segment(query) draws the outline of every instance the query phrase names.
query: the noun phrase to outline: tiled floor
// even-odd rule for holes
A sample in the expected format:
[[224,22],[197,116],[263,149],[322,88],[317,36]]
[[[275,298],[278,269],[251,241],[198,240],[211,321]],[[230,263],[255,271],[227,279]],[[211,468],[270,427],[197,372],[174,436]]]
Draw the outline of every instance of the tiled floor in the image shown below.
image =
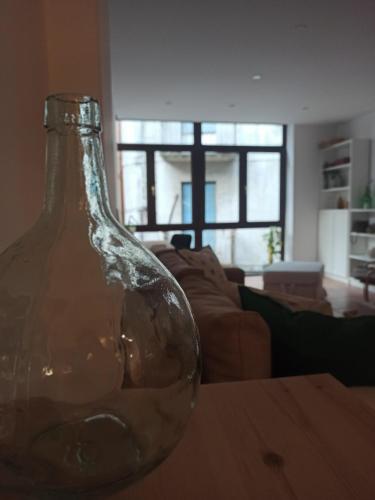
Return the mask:
[[[324,278],[324,287],[327,292],[327,298],[332,305],[335,316],[343,316],[344,313],[349,312],[360,314],[368,314],[375,315],[375,293],[370,298],[370,303],[366,304],[363,299],[363,295],[362,288],[345,284],[328,278]],[[245,280],[245,284],[256,288],[263,288],[263,281],[261,276],[248,276]]]

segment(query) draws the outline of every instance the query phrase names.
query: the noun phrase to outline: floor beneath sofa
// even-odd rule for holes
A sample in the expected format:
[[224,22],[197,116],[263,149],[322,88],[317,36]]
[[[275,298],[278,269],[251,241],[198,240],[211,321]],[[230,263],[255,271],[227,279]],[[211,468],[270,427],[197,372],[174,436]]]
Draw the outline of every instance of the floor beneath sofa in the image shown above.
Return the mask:
[[[375,315],[375,295],[370,297],[371,303],[365,303],[363,299],[363,293],[361,288],[349,285],[329,278],[324,278],[324,287],[327,292],[327,297],[332,305],[335,316],[343,316],[343,314],[349,311],[355,312],[358,314],[368,314]],[[245,279],[245,284],[252,287],[263,289],[263,281],[262,276],[247,276]]]

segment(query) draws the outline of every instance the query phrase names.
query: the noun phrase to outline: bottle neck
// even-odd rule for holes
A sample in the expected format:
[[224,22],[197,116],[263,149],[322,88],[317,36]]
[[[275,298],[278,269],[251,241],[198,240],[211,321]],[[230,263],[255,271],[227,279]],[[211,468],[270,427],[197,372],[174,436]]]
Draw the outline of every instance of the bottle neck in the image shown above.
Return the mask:
[[99,218],[106,212],[108,200],[103,165],[101,144],[98,132],[87,129],[85,133],[78,129],[71,129],[64,133],[54,130],[50,130],[47,137],[47,168],[46,191],[44,205],[45,214],[67,218],[85,218],[90,217]]

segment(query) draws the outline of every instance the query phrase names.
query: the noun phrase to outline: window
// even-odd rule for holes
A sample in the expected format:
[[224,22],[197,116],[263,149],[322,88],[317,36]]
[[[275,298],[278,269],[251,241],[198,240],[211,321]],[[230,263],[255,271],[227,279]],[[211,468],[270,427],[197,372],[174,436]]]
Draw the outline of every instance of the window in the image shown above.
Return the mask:
[[261,124],[224,123],[203,122],[202,125],[202,145],[227,145],[250,146],[283,146],[283,127],[279,125]]
[[281,156],[279,152],[251,152],[247,154],[247,221],[251,222],[268,221],[280,220],[280,189],[281,167]]
[[117,122],[118,127],[117,134],[119,142],[126,144],[183,144],[191,145],[194,141],[194,130],[192,122],[153,121],[133,120],[122,120]]
[[215,187],[215,203],[217,207],[215,211],[215,218],[210,220],[211,216],[209,206],[211,195],[205,189],[205,222],[209,223],[216,222],[227,223],[239,221],[239,153],[226,153],[209,151],[205,153],[205,181],[206,187],[208,182],[215,183],[217,190]]
[[146,155],[144,151],[122,151],[120,155],[121,181],[121,190],[123,198],[123,208],[125,225],[143,225],[147,224],[147,192]]
[[266,236],[271,226],[281,227],[283,237],[285,214],[285,126],[268,124],[165,122],[157,121],[124,120],[117,123],[118,146],[121,170],[122,206],[122,222],[137,226],[136,236],[143,240],[164,239],[168,242],[174,233],[192,234],[193,246],[199,248],[205,245],[212,245],[223,263],[236,264],[246,269],[258,269],[267,262]]
[[179,224],[183,223],[183,214],[181,208],[181,195],[180,188],[181,182],[191,182],[192,175],[191,172],[191,153],[188,151],[155,151],[154,156],[155,186],[156,224]]

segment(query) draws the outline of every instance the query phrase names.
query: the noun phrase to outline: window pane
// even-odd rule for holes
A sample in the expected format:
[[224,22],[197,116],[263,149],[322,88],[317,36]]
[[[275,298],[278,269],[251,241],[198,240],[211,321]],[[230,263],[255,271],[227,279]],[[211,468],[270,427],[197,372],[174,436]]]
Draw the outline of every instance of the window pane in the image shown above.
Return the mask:
[[195,233],[192,229],[188,231],[159,231],[147,232],[149,231],[141,232],[134,232],[134,236],[143,242],[164,242],[169,244],[174,234],[189,234],[192,236],[191,247],[194,248],[195,244]]
[[187,186],[189,183],[191,187],[191,156],[190,152],[169,152],[155,151],[155,184],[156,206],[156,222],[159,224],[168,224],[191,223],[192,217],[192,191]]
[[239,153],[227,153],[205,152],[205,221],[210,223],[217,222],[238,222],[239,218]]
[[[261,270],[268,261],[267,243],[266,239],[269,232],[269,228],[253,228],[249,229],[231,229],[209,230],[204,230],[202,236],[203,246],[210,245],[217,255],[221,263],[239,266],[246,271],[256,271]],[[279,258],[275,257],[275,261]]]
[[152,121],[138,120],[120,120],[118,125],[119,130],[118,134],[120,143],[141,144],[173,144],[177,145],[186,144],[193,144],[194,140],[193,122]]
[[247,153],[247,221],[251,222],[264,221],[278,221],[280,218],[280,153]]
[[206,122],[202,124],[202,135],[201,139],[203,145],[227,145],[250,146],[282,146],[283,142],[283,129],[282,125],[264,124],[223,123],[218,123]]
[[147,224],[147,180],[146,153],[142,151],[124,151],[120,153],[123,185],[122,184],[123,202],[123,206],[124,210],[123,219],[126,225],[142,225]]
[[207,123],[202,123],[201,128],[202,135],[201,136],[201,141],[203,145],[235,145],[235,123],[219,123],[205,122]]

